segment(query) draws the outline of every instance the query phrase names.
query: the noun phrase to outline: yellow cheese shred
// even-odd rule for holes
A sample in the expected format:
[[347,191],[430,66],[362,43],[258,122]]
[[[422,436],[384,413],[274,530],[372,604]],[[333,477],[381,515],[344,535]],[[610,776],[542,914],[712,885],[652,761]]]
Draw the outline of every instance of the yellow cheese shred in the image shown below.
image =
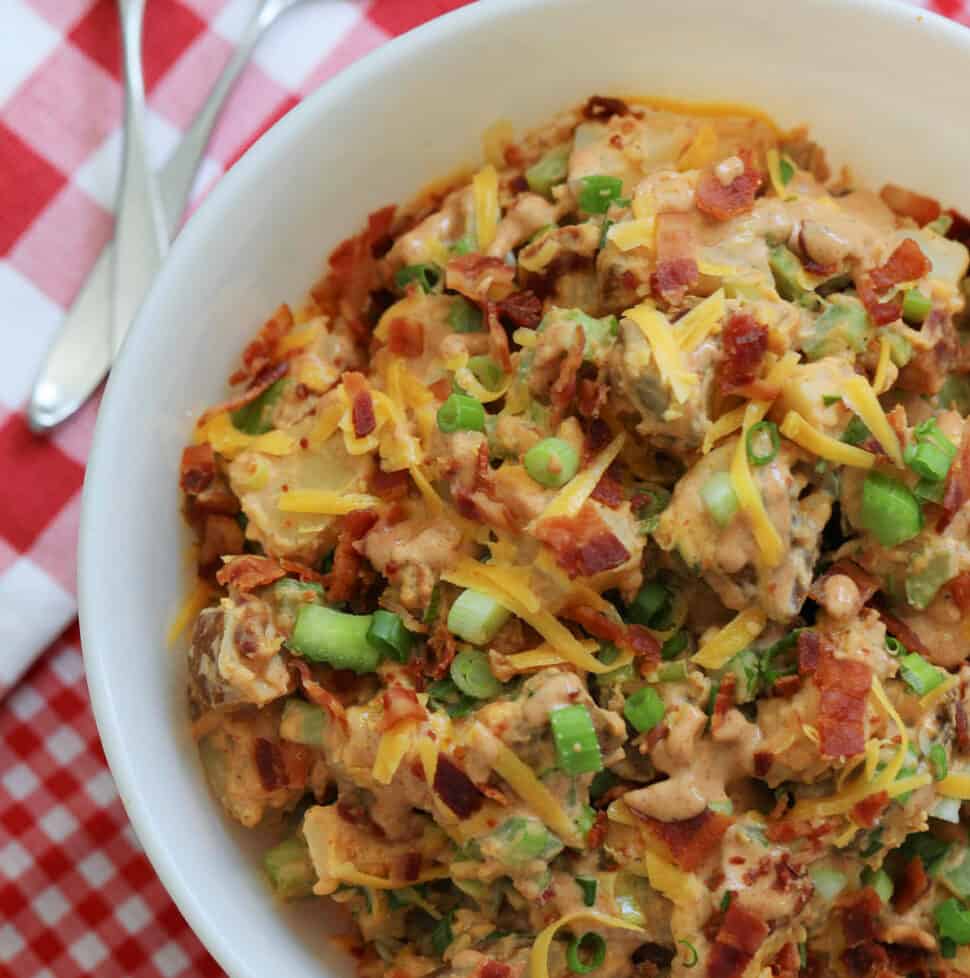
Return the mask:
[[700,883],[694,875],[683,871],[655,853],[648,851],[643,855],[650,885],[680,908],[690,907],[700,899],[701,891]]
[[516,792],[528,806],[566,845],[576,848],[583,848],[584,842],[575,825],[560,805],[555,797],[538,778],[529,766],[522,761],[507,747],[500,742],[492,767]]
[[655,217],[638,218],[614,224],[607,233],[607,239],[615,245],[621,252],[627,252],[639,247],[653,248],[655,240]]
[[872,387],[877,395],[884,393],[890,387],[889,378],[889,370],[891,351],[891,343],[886,335],[880,336],[880,351],[876,369],[873,380]]
[[233,425],[228,412],[223,411],[212,416],[204,425],[197,427],[194,435],[196,443],[208,441],[216,452],[231,460],[243,451],[250,450],[276,456],[288,455],[296,449],[297,443],[293,437],[277,429],[258,436],[252,436],[240,431]]
[[601,926],[636,932],[643,932],[642,928],[626,921],[597,911],[584,909],[568,913],[543,929],[537,936],[530,952],[529,963],[529,978],[549,978],[548,957],[552,941],[561,928],[579,922],[589,923]]
[[768,567],[774,567],[781,561],[784,551],[784,545],[776,528],[769,518],[759,490],[750,471],[747,453],[747,431],[764,416],[763,405],[752,401],[746,407],[741,436],[737,442],[730,471],[732,484],[740,506],[747,515],[764,564]]
[[434,880],[447,878],[451,875],[447,868],[431,869],[419,874],[414,880],[391,880],[361,872],[349,862],[331,863],[329,868],[331,877],[349,885],[356,885],[378,890],[391,890],[414,886]]
[[684,352],[689,352],[695,349],[719,327],[726,311],[725,294],[723,288],[720,288],[691,310],[679,320],[676,326],[677,341]]
[[372,770],[372,777],[379,783],[385,785],[390,784],[401,762],[411,747],[413,736],[419,724],[418,720],[410,720],[399,723],[381,735]]
[[310,445],[317,448],[324,444],[337,430],[345,409],[342,403],[336,402],[321,411],[309,436]]
[[677,169],[682,172],[693,169],[703,169],[712,164],[715,160],[718,144],[717,133],[711,123],[705,122],[698,129],[691,142],[681,154],[677,161]]
[[168,646],[172,646],[186,628],[210,602],[213,592],[212,587],[204,580],[198,578],[191,592],[185,599],[171,622],[166,633],[166,641]]
[[896,433],[890,424],[879,402],[875,392],[863,376],[855,375],[842,381],[842,391],[844,399],[867,426],[873,435],[895,464],[899,467],[903,466],[902,452]]
[[722,415],[707,429],[702,446],[702,453],[707,455],[718,441],[741,428],[743,424],[746,406],[742,405]]
[[623,433],[617,435],[593,462],[564,486],[548,505],[539,517],[538,521],[549,518],[562,516],[573,517],[578,514],[606,471],[620,452],[626,439]]
[[496,236],[500,212],[498,193],[498,178],[495,166],[489,163],[473,176],[472,185],[477,238],[480,251],[485,252],[493,242]]
[[277,343],[276,351],[278,355],[289,352],[304,349],[317,341],[323,333],[324,326],[323,321],[318,319],[295,329],[283,336]]
[[376,507],[380,501],[377,497],[361,493],[339,493],[325,490],[307,489],[294,489],[279,495],[278,509],[283,512],[333,516],[344,515],[353,511]]
[[938,686],[920,698],[919,704],[921,709],[924,713],[933,708],[953,689],[959,684],[959,677],[955,675],[949,674],[945,680]]
[[717,632],[712,638],[705,642],[693,657],[694,662],[707,669],[718,669],[750,644],[763,630],[767,621],[767,616],[759,607],[751,606],[737,614],[733,620]]
[[650,345],[658,370],[677,402],[684,403],[698,382],[698,378],[688,370],[670,323],[664,315],[658,311],[651,302],[645,302],[623,313],[625,317],[630,319],[638,326]]
[[434,489],[422,470],[419,466],[415,464],[409,467],[409,471],[414,482],[432,513],[440,513],[444,508],[444,504],[440,497]]
[[872,453],[834,438],[820,431],[807,422],[801,415],[794,411],[788,411],[780,427],[780,431],[784,436],[820,458],[830,461],[836,464],[866,469],[871,468],[875,462],[875,457]]
[[970,774],[956,772],[951,774],[936,784],[936,788],[937,792],[946,797],[955,798],[962,800],[970,800]]
[[514,142],[514,129],[512,123],[506,119],[500,119],[490,125],[482,134],[482,146],[484,155],[487,161],[496,167],[500,168],[505,166],[505,149]]

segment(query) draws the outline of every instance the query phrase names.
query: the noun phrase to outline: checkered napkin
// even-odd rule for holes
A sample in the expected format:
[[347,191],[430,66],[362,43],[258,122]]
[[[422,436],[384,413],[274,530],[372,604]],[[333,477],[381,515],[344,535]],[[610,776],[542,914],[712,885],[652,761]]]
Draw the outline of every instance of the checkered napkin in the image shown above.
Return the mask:
[[[145,978],[220,975],[163,890],[129,827],[101,751],[84,684],[75,616],[75,552],[81,484],[97,406],[93,402],[49,439],[37,439],[27,429],[23,409],[45,350],[112,227],[111,213],[120,161],[121,85],[115,0],[0,0],[0,386],[0,978]],[[197,200],[265,128],[325,79],[386,39],[468,0],[309,0],[280,21],[255,55],[215,134],[195,190]],[[149,142],[156,165],[170,153],[232,50],[257,0],[147,0],[145,75],[149,96]],[[928,0],[935,11],[970,25],[970,0]],[[43,659],[13,688],[25,668],[46,648]]]

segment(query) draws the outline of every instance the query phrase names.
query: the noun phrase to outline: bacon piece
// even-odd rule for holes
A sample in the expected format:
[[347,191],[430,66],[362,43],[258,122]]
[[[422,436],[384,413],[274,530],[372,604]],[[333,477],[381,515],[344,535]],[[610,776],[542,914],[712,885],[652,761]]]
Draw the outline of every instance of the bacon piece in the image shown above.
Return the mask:
[[751,150],[741,149],[738,154],[744,165],[744,171],[726,186],[722,184],[713,167],[705,171],[699,180],[695,196],[696,206],[702,212],[719,221],[724,221],[749,211],[753,208],[756,195],[763,182],[763,175],[754,166]]
[[489,337],[489,348],[492,355],[505,371],[511,371],[511,356],[508,337],[498,316],[496,304],[490,300],[485,302],[485,320]]
[[774,754],[770,751],[756,751],[753,757],[754,765],[754,772],[757,777],[764,778],[768,773],[774,761]]
[[409,473],[406,469],[393,472],[385,472],[378,467],[372,471],[369,480],[369,488],[371,493],[386,501],[398,500],[407,497],[410,481]]
[[937,522],[936,531],[941,534],[970,497],[970,425],[965,425],[957,455],[950,468],[947,478],[942,505],[942,513]]
[[895,911],[901,914],[908,912],[923,896],[929,888],[931,881],[925,871],[922,861],[918,856],[914,856],[905,866],[900,878],[896,882],[892,899],[892,904]]
[[[823,650],[823,640],[817,631],[809,630],[804,630],[798,634],[796,646],[798,657],[798,671],[800,676],[806,676],[814,673],[818,666],[819,658]],[[828,642],[824,642],[825,648],[829,652]]]
[[893,184],[887,184],[880,190],[880,197],[893,212],[898,215],[911,218],[922,226],[936,219],[941,214],[941,207],[938,201],[930,197],[924,196]]
[[511,978],[512,970],[508,964],[503,963],[490,959],[481,964],[480,969],[477,974],[478,978]]
[[958,749],[962,752],[967,752],[970,748],[970,718],[968,718],[967,712],[961,700],[957,700],[955,707],[955,715],[956,741]]
[[604,474],[593,490],[590,497],[611,509],[617,509],[623,503],[625,496],[622,483],[613,473],[613,466]]
[[490,257],[475,253],[455,257],[449,260],[446,267],[446,287],[456,291],[475,302],[482,302],[487,299],[499,300],[508,297],[513,290],[515,275],[515,269],[500,258]]
[[354,511],[345,515],[342,519],[331,572],[327,577],[327,595],[330,602],[339,603],[347,601],[353,594],[357,583],[363,559],[356,549],[355,544],[366,535],[378,520],[378,514],[372,509]]
[[887,301],[880,301],[877,291],[872,285],[868,275],[858,274],[854,276],[854,283],[859,296],[871,319],[877,326],[886,325],[899,319],[902,313],[903,296],[897,295]]
[[311,582],[323,584],[326,581],[324,576],[311,568],[300,562],[284,558],[280,558],[278,562],[286,573],[295,576],[302,581],[307,582]]
[[873,940],[844,949],[840,958],[847,972],[856,978],[897,978],[894,972],[887,973],[885,969],[889,959],[886,950]]
[[608,397],[608,389],[607,384],[586,378],[582,378],[578,381],[576,394],[577,408],[580,415],[585,418],[594,418],[598,416]]
[[196,495],[209,487],[215,476],[216,472],[214,451],[211,445],[207,443],[196,445],[189,445],[183,450],[180,468],[180,487],[185,494]]
[[359,438],[365,437],[373,432],[376,427],[376,418],[373,401],[368,381],[360,372],[350,371],[343,374],[342,379],[344,390],[351,403],[351,414],[355,435]]
[[881,791],[868,796],[852,807],[853,815],[857,824],[869,828],[874,826],[879,816],[889,804],[889,797],[887,791]]
[[911,627],[882,609],[877,607],[877,612],[888,633],[899,640],[909,651],[919,653],[923,655],[928,655],[929,651],[917,634]]
[[682,303],[686,292],[698,282],[699,274],[696,258],[696,244],[693,226],[689,214],[680,212],[665,212],[657,215],[655,226],[657,261],[656,269],[651,278],[651,288],[654,293],[669,303],[676,304]]
[[882,902],[875,890],[871,887],[866,887],[848,898],[841,908],[842,925],[846,943],[850,946],[856,946],[878,938],[878,918],[882,909]]
[[715,699],[711,722],[711,732],[716,732],[722,724],[727,713],[734,704],[737,678],[733,673],[728,673],[722,679]]
[[326,711],[345,731],[349,729],[348,719],[343,705],[337,697],[315,680],[309,666],[304,660],[294,657],[289,660],[289,666],[296,671],[299,677],[301,687],[308,700]]
[[210,407],[206,409],[196,422],[197,427],[201,427],[207,420],[220,413],[231,412],[245,406],[255,400],[277,381],[287,374],[289,367],[289,361],[276,364],[268,364],[254,377],[252,382],[245,392]]
[[778,978],[798,978],[801,966],[797,945],[791,941],[783,946],[776,956],[772,960],[770,966],[772,974]]
[[[426,674],[434,679],[440,679],[447,674],[457,651],[455,638],[447,627],[446,620],[447,614],[440,610],[438,616],[432,628],[430,636],[425,646],[427,662],[424,667]],[[428,657],[429,652],[434,658]]]
[[777,678],[772,687],[772,694],[777,697],[782,698],[792,698],[801,688],[803,684],[803,680],[801,676],[797,675],[789,675]]
[[522,290],[511,294],[497,303],[497,311],[499,316],[510,321],[515,327],[534,328],[540,324],[542,317],[542,301],[530,290]]
[[594,850],[599,848],[605,840],[607,835],[609,820],[606,811],[598,811],[592,825],[586,836],[586,843],[587,849]]
[[549,423],[554,427],[561,420],[574,397],[576,392],[577,377],[583,362],[585,346],[585,335],[582,328],[576,327],[573,341],[561,363],[559,375],[550,389],[550,398],[553,408]]
[[392,320],[388,326],[388,349],[396,355],[408,358],[416,358],[422,356],[424,349],[424,331],[422,323],[415,320],[400,317]]
[[957,606],[962,614],[965,615],[970,611],[970,572],[963,572],[955,578],[950,581],[946,586],[954,602]]
[[820,657],[813,679],[819,690],[818,725],[821,755],[828,757],[848,757],[863,752],[865,745],[865,733],[864,724],[867,695],[871,684],[871,671],[864,663],[852,660],[838,659],[827,648]]
[[242,553],[244,542],[243,531],[236,519],[230,516],[221,514],[207,514],[203,526],[202,538],[198,555],[198,567],[203,568],[210,567],[222,556]]
[[768,328],[749,313],[736,312],[730,316],[722,331],[723,358],[718,368],[718,378],[721,391],[726,394],[736,393],[739,389],[753,382],[768,349]]
[[433,786],[436,793],[448,808],[461,818],[468,818],[480,809],[484,801],[484,796],[463,770],[446,754],[442,753],[438,758]]
[[234,587],[240,591],[250,591],[255,588],[267,585],[285,576],[285,572],[275,560],[267,557],[248,554],[234,557],[220,568],[216,575],[216,580],[220,585]]
[[725,914],[708,957],[707,978],[740,978],[769,933],[768,925],[758,917],[741,907],[738,900],[734,898]]
[[652,835],[664,844],[673,862],[685,872],[692,872],[702,865],[719,845],[723,836],[734,820],[729,816],[706,809],[696,816],[688,819],[675,821],[662,821],[642,814],[631,807],[634,813]]
[[229,380],[231,385],[237,384],[248,378],[255,377],[276,361],[276,347],[280,339],[293,328],[294,320],[290,307],[284,303],[279,306],[272,316],[264,324],[257,335],[245,348],[242,355],[242,367],[233,373]]
[[897,246],[884,264],[872,270],[869,274],[870,282],[877,292],[881,293],[898,284],[919,279],[929,273],[931,264],[917,243],[912,239],[906,238]]
[[634,624],[627,627],[625,636],[619,644],[621,648],[628,648],[633,654],[638,663],[641,674],[646,675],[660,662],[660,643],[645,626]]
[[400,723],[411,720],[424,721],[428,715],[426,710],[418,700],[416,692],[412,689],[397,683],[392,683],[384,692],[382,697],[383,713],[378,729],[382,732],[392,729]]
[[639,662],[642,672],[647,672],[660,661],[660,645],[656,638],[645,628],[639,625],[629,625],[613,620],[589,607],[573,605],[561,609],[559,614],[580,625],[591,635],[604,641],[612,643],[621,649],[630,651]]
[[278,745],[264,738],[256,738],[254,745],[254,761],[264,791],[271,792],[288,786],[289,780],[283,757]]
[[843,558],[837,561],[820,577],[813,582],[808,595],[821,604],[824,593],[824,585],[832,576],[839,575],[847,577],[853,581],[859,592],[859,605],[865,605],[881,587],[880,581],[851,560]]
[[575,517],[555,517],[542,520],[536,525],[535,536],[552,550],[558,565],[572,578],[579,576],[591,576],[622,565],[630,558],[630,553],[622,543],[613,533],[591,505],[587,502]]
[[626,102],[619,98],[594,95],[589,98],[583,107],[582,114],[587,120],[605,121],[615,115],[628,115],[630,110]]

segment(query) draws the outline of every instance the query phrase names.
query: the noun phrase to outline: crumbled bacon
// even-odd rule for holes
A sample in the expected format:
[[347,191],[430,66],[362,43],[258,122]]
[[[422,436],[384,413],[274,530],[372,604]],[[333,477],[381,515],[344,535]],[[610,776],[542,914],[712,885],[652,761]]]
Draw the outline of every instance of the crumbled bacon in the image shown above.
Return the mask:
[[847,972],[855,978],[897,978],[893,972],[886,973],[885,966],[889,961],[887,951],[875,941],[866,942],[846,948],[842,953],[840,958]]
[[199,418],[196,422],[197,426],[202,426],[207,420],[220,413],[231,412],[245,406],[258,398],[271,386],[284,376],[289,371],[289,362],[283,362],[276,364],[268,364],[256,374],[248,388],[242,393],[208,408]]
[[881,584],[878,579],[871,575],[854,562],[846,558],[841,558],[831,565],[825,573],[814,581],[808,595],[820,604],[824,596],[824,585],[832,576],[839,575],[847,577],[856,585],[859,592],[859,603],[864,606],[880,588]]
[[896,882],[892,899],[892,904],[897,913],[903,914],[912,909],[929,889],[931,882],[929,877],[926,873],[922,861],[918,856],[914,856],[907,862],[900,877]]
[[284,558],[279,558],[279,564],[287,574],[296,576],[300,581],[308,582],[306,581],[324,584],[325,580],[324,576],[301,562]]
[[254,745],[254,761],[263,788],[268,793],[288,786],[289,780],[283,757],[278,745],[264,738],[256,738]]
[[875,825],[878,818],[888,805],[890,800],[887,792],[881,791],[868,796],[853,806],[853,816],[856,823],[867,828],[871,828]]
[[240,591],[249,591],[255,588],[267,585],[285,576],[285,572],[276,561],[268,557],[253,555],[242,555],[231,558],[216,574],[216,580],[220,585],[233,587]]
[[878,934],[878,918],[882,909],[882,900],[872,887],[867,887],[847,898],[841,909],[842,925],[846,943],[850,946],[855,946],[877,938]]
[[878,293],[873,286],[868,275],[862,274],[855,274],[854,281],[857,292],[869,316],[877,326],[886,325],[899,319],[902,313],[902,296],[897,295],[885,301],[880,301]]
[[954,209],[949,209],[946,213],[951,219],[952,223],[945,236],[952,240],[958,241],[968,247],[970,247],[970,220]]
[[908,625],[880,608],[876,608],[879,616],[885,627],[887,632],[901,642],[909,651],[927,655],[928,649],[914,630]]
[[626,102],[619,98],[594,95],[587,100],[582,110],[584,118],[590,120],[605,121],[615,115],[625,115],[629,113],[629,107]]
[[511,978],[512,970],[508,964],[489,959],[482,964],[477,974],[477,978]]
[[255,377],[275,362],[277,345],[280,339],[293,328],[294,320],[290,307],[284,303],[279,306],[272,316],[264,324],[257,335],[246,347],[242,356],[242,367],[231,375],[229,381],[232,386],[248,378]]
[[357,510],[345,515],[341,520],[339,537],[334,553],[333,567],[327,577],[327,595],[330,602],[339,603],[347,601],[353,594],[359,581],[362,558],[354,545],[366,535],[378,520],[378,514],[373,510]]
[[589,830],[586,836],[586,846],[588,850],[595,851],[602,845],[606,838],[608,829],[609,821],[606,811],[598,811],[592,826]]
[[943,533],[956,514],[970,498],[970,425],[965,425],[958,452],[952,463],[947,477],[942,504],[942,512],[936,524],[937,533]]
[[965,571],[950,581],[946,587],[952,599],[959,609],[962,615],[966,615],[970,610],[970,572]]
[[514,292],[497,303],[497,311],[500,318],[504,320],[509,320],[515,327],[534,328],[539,325],[542,318],[542,302],[530,289]]
[[425,647],[427,661],[423,667],[425,673],[434,679],[440,679],[448,673],[450,665],[456,654],[457,648],[454,636],[447,627],[445,614],[439,612]]
[[613,474],[615,465],[605,472],[591,494],[591,498],[612,509],[617,509],[623,502],[625,498],[622,482]]
[[483,302],[486,298],[496,300],[508,297],[512,291],[515,278],[515,269],[500,258],[490,257],[475,253],[451,258],[446,267],[446,288],[459,292],[467,298],[475,302]]
[[388,348],[394,355],[410,358],[416,358],[422,356],[424,349],[424,328],[420,321],[399,317],[392,320],[388,326]]
[[594,418],[598,416],[608,397],[608,388],[606,384],[589,378],[581,378],[577,384],[576,399],[577,409],[580,415],[585,418]]
[[583,362],[585,346],[585,335],[582,328],[577,327],[574,334],[573,341],[561,363],[559,374],[552,386],[550,392],[550,399],[553,409],[549,422],[554,426],[561,420],[576,393],[577,377]]
[[372,472],[369,479],[369,488],[371,493],[386,501],[390,501],[402,499],[407,496],[410,482],[409,472],[405,469],[393,472],[385,472],[377,466]]
[[720,388],[724,394],[734,393],[754,381],[768,348],[768,328],[749,313],[736,312],[730,316],[722,331],[723,358],[719,366],[718,377]]
[[772,974],[778,978],[796,978],[799,974],[801,965],[797,945],[792,942],[787,942],[772,960],[770,966]]
[[197,560],[199,568],[208,568],[215,564],[221,556],[238,554],[243,550],[244,540],[242,528],[234,517],[222,514],[207,514],[204,519],[201,542]]
[[716,732],[722,724],[727,713],[734,704],[737,678],[733,673],[728,673],[722,679],[715,699],[711,722],[712,732]]
[[713,167],[705,171],[699,180],[695,196],[696,206],[702,212],[717,220],[724,221],[751,210],[758,192],[763,182],[763,175],[754,166],[752,153],[746,149],[741,149],[738,154],[744,165],[744,171],[740,174],[728,185],[722,184]]
[[631,808],[650,833],[664,844],[673,862],[685,872],[692,872],[700,867],[719,845],[723,836],[734,820],[729,816],[706,809],[692,818],[674,821],[662,821],[642,814]]
[[355,435],[359,438],[365,437],[373,432],[376,427],[376,418],[373,400],[368,382],[364,375],[355,371],[350,371],[343,374],[342,379],[343,388],[351,403],[351,414]]
[[912,239],[906,238],[897,246],[884,264],[872,270],[869,274],[870,281],[877,292],[882,293],[894,286],[904,282],[917,280],[928,274],[931,268],[931,264],[917,243]]
[[511,357],[508,336],[498,316],[496,303],[489,300],[485,302],[485,320],[489,337],[489,345],[490,353],[506,372],[511,370]]
[[911,218],[922,226],[936,219],[941,214],[941,207],[938,201],[893,184],[887,184],[880,190],[880,196],[884,202],[895,214]]
[[755,775],[760,778],[764,778],[768,773],[774,761],[774,754],[770,751],[756,751],[753,757]]
[[958,749],[962,752],[967,752],[970,748],[970,719],[964,706],[961,700],[957,700],[954,710],[955,714],[956,742]]
[[207,443],[196,445],[189,445],[183,450],[180,468],[180,487],[186,494],[197,495],[211,484],[216,473],[214,452],[211,445]]
[[819,690],[818,726],[820,754],[827,757],[848,757],[863,752],[865,745],[865,715],[867,695],[871,685],[871,670],[864,663],[853,660],[837,659],[832,652],[826,650],[820,657],[813,679]]
[[446,754],[441,753],[438,758],[433,785],[435,792],[449,809],[461,818],[468,818],[480,809],[484,801],[484,796],[463,770]]
[[696,242],[692,223],[689,214],[680,212],[665,212],[657,215],[655,226],[657,261],[656,268],[651,278],[651,288],[654,294],[671,304],[682,304],[686,292],[698,282],[699,274],[696,258]]
[[289,665],[298,673],[301,687],[309,701],[322,708],[346,731],[349,727],[346,712],[343,705],[337,697],[314,679],[309,666],[305,661],[295,657],[290,659]]
[[598,514],[593,506],[587,502],[575,517],[555,517],[543,519],[535,527],[535,537],[551,549],[558,565],[572,578],[579,576],[591,576],[622,565],[629,559],[630,553]]
[[384,692],[382,698],[383,712],[378,729],[382,732],[389,730],[403,722],[411,720],[421,721],[427,718],[427,711],[419,702],[415,691],[398,683],[392,683]]
[[802,686],[803,681],[801,676],[797,675],[780,676],[776,679],[772,687],[772,695],[782,698],[792,698],[799,690]]
[[641,672],[645,673],[651,670],[660,660],[660,644],[648,629],[636,624],[628,625],[610,618],[587,606],[571,605],[560,610],[560,615],[580,625],[591,635],[604,641],[612,643],[621,649],[630,651],[640,664]]
[[725,914],[708,957],[707,978],[740,978],[769,933],[769,927],[763,920],[741,907],[738,899],[733,899]]
[[799,633],[796,645],[798,660],[798,671],[800,676],[805,676],[814,673],[818,665],[820,655],[823,650],[823,642],[827,651],[828,643],[815,631],[806,629]]

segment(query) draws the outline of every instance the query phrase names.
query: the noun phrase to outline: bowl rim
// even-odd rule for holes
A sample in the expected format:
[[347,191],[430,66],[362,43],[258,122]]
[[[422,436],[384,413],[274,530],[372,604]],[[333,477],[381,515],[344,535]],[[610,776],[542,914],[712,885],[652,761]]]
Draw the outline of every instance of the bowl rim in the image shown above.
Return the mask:
[[[83,488],[78,555],[78,597],[81,640],[86,675],[94,716],[107,761],[130,823],[163,886],[205,948],[232,978],[257,978],[231,938],[207,910],[201,894],[189,887],[171,844],[156,831],[152,811],[142,793],[136,759],[127,750],[113,700],[111,672],[105,668],[98,651],[111,643],[110,633],[96,612],[108,606],[100,592],[97,572],[99,523],[103,518],[112,461],[106,450],[106,432],[124,408],[115,377],[126,373],[138,359],[143,333],[170,284],[174,262],[168,260],[160,271],[131,329],[112,372],[99,410]],[[386,41],[319,86],[258,139],[220,180],[185,224],[169,255],[194,250],[197,241],[204,240],[236,195],[236,186],[244,184],[278,145],[294,141],[313,119],[325,117],[328,104],[337,103],[400,60],[413,57],[485,22],[499,20],[515,12],[535,8],[571,6],[596,0],[481,0],[449,12]],[[922,19],[927,43],[942,43],[964,49],[970,61],[970,29],[931,11],[898,0],[802,0],[802,4],[816,8],[820,16],[860,12],[888,22],[912,21],[915,15]]]

